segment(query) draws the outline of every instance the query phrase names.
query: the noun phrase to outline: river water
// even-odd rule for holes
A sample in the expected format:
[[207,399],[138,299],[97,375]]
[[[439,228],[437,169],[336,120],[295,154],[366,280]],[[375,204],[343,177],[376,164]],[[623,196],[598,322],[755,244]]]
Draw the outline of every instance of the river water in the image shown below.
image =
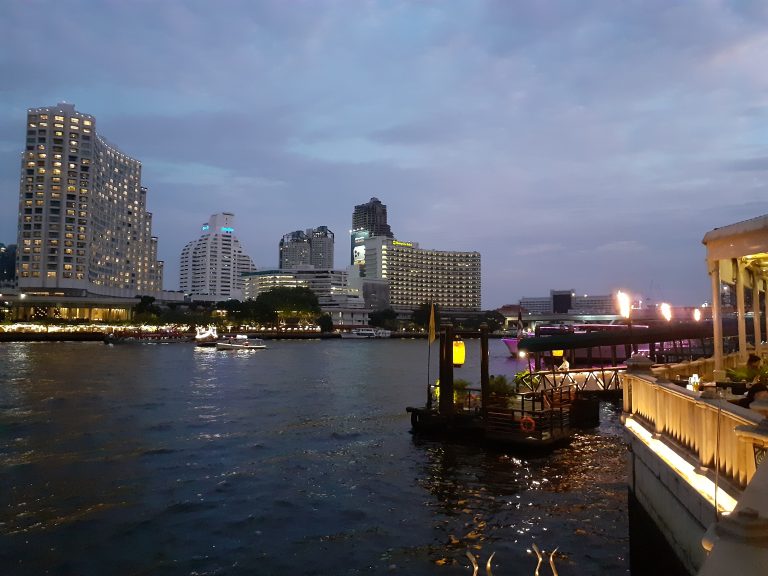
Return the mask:
[[[301,340],[268,342],[268,350],[227,352],[185,344],[108,346],[98,343],[5,343],[0,348],[0,572],[12,575],[356,575],[367,574],[436,575],[472,574],[465,552],[470,549],[483,564],[493,552],[494,575],[533,575],[536,564],[532,544],[548,552],[557,548],[556,562],[559,575],[630,574],[624,444],[616,405],[602,404],[600,428],[578,433],[571,444],[544,458],[522,457],[505,451],[419,440],[411,435],[406,405],[424,405],[428,351],[425,340]],[[513,374],[521,368],[499,341],[491,340],[490,374]],[[478,383],[478,341],[469,341],[467,365],[455,375]],[[430,379],[437,378],[434,352]]]

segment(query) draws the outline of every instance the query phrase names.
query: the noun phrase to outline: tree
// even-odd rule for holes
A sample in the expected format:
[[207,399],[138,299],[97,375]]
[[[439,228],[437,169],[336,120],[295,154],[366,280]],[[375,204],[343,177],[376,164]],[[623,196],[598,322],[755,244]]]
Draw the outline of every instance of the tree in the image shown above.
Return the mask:
[[[412,322],[416,325],[425,329],[428,329],[431,310],[431,303],[423,303],[412,313]],[[440,326],[439,307],[435,306],[435,326],[436,330]]]
[[332,319],[330,314],[323,314],[317,318],[317,323],[320,328],[321,332],[325,333],[329,333],[333,331],[334,327]]
[[265,315],[267,310],[274,312],[274,321],[283,320],[290,318],[311,323],[321,312],[317,297],[313,291],[304,287],[291,288],[279,287],[268,291],[260,293],[254,302],[255,310]]
[[398,325],[397,320],[397,314],[391,307],[386,309],[379,310],[369,313],[369,325],[371,326],[384,328],[390,330],[396,330]]
[[160,307],[154,304],[155,298],[151,296],[136,296],[139,298],[139,302],[133,307],[134,317],[138,320],[143,320],[143,321],[155,319],[161,312]]

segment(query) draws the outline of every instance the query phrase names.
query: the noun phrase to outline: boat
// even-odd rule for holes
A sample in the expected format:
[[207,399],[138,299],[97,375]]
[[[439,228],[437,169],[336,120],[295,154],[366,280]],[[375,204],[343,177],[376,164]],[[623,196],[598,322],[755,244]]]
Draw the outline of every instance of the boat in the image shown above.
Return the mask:
[[217,341],[215,345],[217,350],[247,350],[266,349],[266,345],[262,339],[258,338],[250,338],[246,335],[237,335],[234,337],[227,338]]
[[340,335],[342,339],[366,339],[387,338],[391,338],[391,331],[383,329],[377,329],[370,327],[365,328],[357,328],[353,329],[348,332],[342,332]]
[[215,347],[218,339],[217,330],[215,326],[201,327],[197,326],[195,340],[197,346],[208,347]]
[[181,332],[172,331],[145,332],[136,330],[138,331],[131,331],[111,332],[104,335],[103,340],[104,344],[108,345],[127,344],[165,344],[172,343],[189,342],[191,339],[189,335]]

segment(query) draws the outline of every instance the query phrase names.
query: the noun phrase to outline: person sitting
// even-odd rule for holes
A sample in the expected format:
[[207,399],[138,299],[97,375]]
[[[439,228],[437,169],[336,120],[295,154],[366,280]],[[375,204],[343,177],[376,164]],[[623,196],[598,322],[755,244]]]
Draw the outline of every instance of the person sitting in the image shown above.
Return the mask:
[[756,382],[759,380],[761,372],[761,358],[755,354],[750,354],[748,358],[745,366],[727,370],[726,374],[729,379],[735,382],[745,382],[749,383]]
[[563,357],[563,361],[557,369],[557,371],[566,372],[569,370],[569,363],[567,359],[568,358]]
[[755,401],[759,400],[761,401],[768,400],[768,386],[760,382],[749,387],[745,397],[737,402],[738,405],[747,408]]

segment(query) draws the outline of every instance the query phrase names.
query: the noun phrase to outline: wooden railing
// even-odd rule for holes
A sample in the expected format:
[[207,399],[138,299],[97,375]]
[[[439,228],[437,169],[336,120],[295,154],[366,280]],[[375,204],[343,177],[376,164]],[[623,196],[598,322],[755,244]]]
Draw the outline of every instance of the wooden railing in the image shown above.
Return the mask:
[[650,375],[624,373],[623,378],[623,393],[624,413],[640,420],[652,432],[670,441],[680,450],[686,451],[698,461],[699,466],[718,470],[721,476],[740,488],[744,488],[756,471],[756,449],[764,449],[759,440],[747,438],[736,428],[740,426],[754,427],[762,420],[762,416],[756,412],[741,407],[720,398],[702,399],[700,393],[691,391],[674,384],[660,382]]

